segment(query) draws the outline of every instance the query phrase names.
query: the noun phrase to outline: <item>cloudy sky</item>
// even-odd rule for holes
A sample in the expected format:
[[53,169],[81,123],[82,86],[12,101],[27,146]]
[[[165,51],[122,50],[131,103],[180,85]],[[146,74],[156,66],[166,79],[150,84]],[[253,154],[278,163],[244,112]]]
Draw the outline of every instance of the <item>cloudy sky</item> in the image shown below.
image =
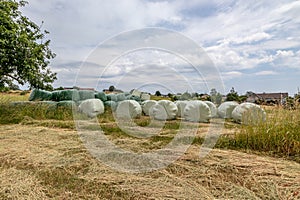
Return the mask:
[[[58,73],[58,79],[55,83],[54,87],[79,85],[85,87],[93,87],[100,90],[114,84],[119,89],[127,90],[138,88],[152,92],[156,89],[166,92],[174,92],[195,91],[201,93],[210,91],[211,87],[215,87],[227,94],[232,86],[242,95],[247,91],[262,92],[288,92],[292,96],[300,85],[300,1],[278,0],[271,1],[267,0],[247,1],[237,0],[196,0],[184,1],[179,0],[165,1],[151,0],[147,1],[137,0],[49,0],[45,1],[37,0],[28,0],[29,4],[21,11],[35,23],[40,24],[44,21],[43,28],[51,32],[48,36],[51,41],[51,49],[58,55],[51,62],[51,69]],[[190,47],[188,40],[195,43],[207,53],[204,57],[201,53],[200,59],[191,61],[191,56],[196,49]],[[159,31],[146,34],[142,31],[135,31],[150,27],[164,28],[163,33]],[[224,89],[211,83],[215,81],[219,83],[220,79],[224,85]],[[204,68],[209,65],[213,70],[207,73]],[[198,61],[203,62],[200,68],[193,64]],[[208,58],[212,61],[205,64],[203,60]],[[162,45],[156,45],[156,40],[161,41]],[[168,31],[175,34],[167,34]],[[140,47],[137,43],[143,43]]]

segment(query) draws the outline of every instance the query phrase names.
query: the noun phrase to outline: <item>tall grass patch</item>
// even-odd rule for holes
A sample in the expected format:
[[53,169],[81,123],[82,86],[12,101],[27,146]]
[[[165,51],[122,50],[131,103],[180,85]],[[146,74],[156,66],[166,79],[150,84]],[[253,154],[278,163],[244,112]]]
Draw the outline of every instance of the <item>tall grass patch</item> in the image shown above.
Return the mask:
[[239,131],[233,136],[227,136],[221,137],[218,143],[218,147],[234,149],[240,149],[251,150],[266,153],[270,155],[284,157],[300,162],[300,110],[287,110],[280,108],[272,109],[267,111],[268,115],[268,119],[264,122],[259,123],[255,125],[251,125],[247,126],[242,125]]
[[20,105],[15,105],[7,103],[0,103],[0,124],[19,123],[26,118],[30,118],[38,120],[52,119],[59,120],[72,120],[73,118],[72,108],[64,107],[57,107],[53,108],[52,106],[43,104],[40,104],[28,102],[29,103],[18,104]]

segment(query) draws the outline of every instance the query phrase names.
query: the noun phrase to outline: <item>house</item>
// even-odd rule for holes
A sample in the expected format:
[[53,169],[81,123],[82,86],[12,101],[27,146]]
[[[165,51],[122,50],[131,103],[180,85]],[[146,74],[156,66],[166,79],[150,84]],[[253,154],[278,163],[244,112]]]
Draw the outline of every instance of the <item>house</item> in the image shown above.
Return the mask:
[[111,91],[108,89],[103,89],[103,92],[107,94],[113,94],[124,93],[122,90],[116,89],[112,91]]
[[285,101],[288,96],[288,93],[257,93],[251,92],[246,96],[248,96],[246,101],[249,102],[263,104],[280,104],[280,105],[284,104]]

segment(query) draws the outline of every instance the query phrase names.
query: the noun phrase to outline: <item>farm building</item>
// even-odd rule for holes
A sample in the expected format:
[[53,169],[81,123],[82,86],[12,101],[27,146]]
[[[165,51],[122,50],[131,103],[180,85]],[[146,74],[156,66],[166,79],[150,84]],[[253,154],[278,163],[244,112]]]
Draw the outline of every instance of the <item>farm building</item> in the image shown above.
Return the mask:
[[253,93],[253,92],[249,94],[246,101],[249,102],[253,103],[270,104],[280,104],[280,105],[284,104],[285,101],[288,96],[288,93]]

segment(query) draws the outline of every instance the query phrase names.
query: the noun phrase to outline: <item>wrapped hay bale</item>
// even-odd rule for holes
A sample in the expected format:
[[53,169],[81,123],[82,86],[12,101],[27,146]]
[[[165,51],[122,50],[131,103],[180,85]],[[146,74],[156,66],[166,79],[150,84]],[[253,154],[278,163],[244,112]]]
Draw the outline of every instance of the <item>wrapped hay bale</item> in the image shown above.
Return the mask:
[[87,115],[87,116],[92,118],[95,117],[100,114],[104,113],[104,106],[103,102],[99,99],[89,99],[82,101],[78,108],[79,108],[79,111]]
[[171,101],[167,100],[162,100],[158,101],[156,105],[155,105],[150,109],[149,114],[152,118],[160,120],[168,120],[175,119],[178,111],[176,104]]
[[109,101],[113,101],[117,102],[117,96],[114,94],[107,94],[107,100]]
[[81,100],[83,100],[81,101],[89,99],[93,99],[95,98],[95,94],[94,91],[90,90],[80,90],[78,91],[80,99]]
[[140,99],[141,97],[141,101],[143,101],[150,100],[151,96],[150,95],[146,93],[142,93]]
[[126,97],[132,94],[129,92],[124,92],[124,93]]
[[141,98],[139,96],[131,95],[130,100],[134,100],[138,102],[141,102]]
[[209,122],[209,120],[211,117],[211,112],[209,106],[204,102],[199,100],[195,100],[193,101],[189,101],[186,105],[183,112],[183,117],[184,115],[185,120],[193,122]]
[[210,101],[203,101],[209,106],[211,113],[211,117],[214,118],[218,117],[218,110],[215,104]]
[[106,107],[109,107],[113,110],[111,111],[115,111],[118,105],[118,103],[114,101],[105,101],[104,104]]
[[153,100],[146,100],[142,102],[142,109],[143,113],[147,116],[149,116],[150,109],[155,105],[157,104],[157,101]]
[[103,102],[107,101],[107,97],[105,93],[103,92],[96,92],[95,94],[95,98],[99,99]]
[[243,103],[237,106],[236,106],[232,112],[232,117],[236,122],[241,123],[247,125],[253,125],[257,124],[266,120],[266,112],[259,106],[253,103]]
[[74,101],[78,101],[80,99],[79,95],[78,90],[73,89],[71,90],[60,90],[54,91],[52,92],[52,96],[51,100],[54,101],[69,101],[73,100]]
[[225,102],[221,104],[218,108],[218,113],[219,117],[224,118],[232,118],[232,111],[233,111],[235,107],[239,105],[237,102],[233,101],[227,101],[229,102]]
[[119,103],[116,110],[116,115],[118,118],[131,119],[137,118],[140,117],[142,113],[142,109],[139,103],[133,100],[125,100],[121,102],[119,102]]
[[126,97],[124,93],[120,93],[116,95],[118,103],[120,101],[122,101],[126,100]]
[[186,105],[187,105],[188,101],[176,101],[175,103],[178,109],[177,116],[179,117],[183,117],[183,112]]
[[57,106],[58,108],[61,107],[69,109],[72,109],[77,107],[75,102],[70,100],[65,100],[67,101],[61,101],[57,102]]
[[45,90],[33,89],[30,94],[29,99],[29,101],[44,101],[51,100],[52,96],[52,92],[46,91]]

